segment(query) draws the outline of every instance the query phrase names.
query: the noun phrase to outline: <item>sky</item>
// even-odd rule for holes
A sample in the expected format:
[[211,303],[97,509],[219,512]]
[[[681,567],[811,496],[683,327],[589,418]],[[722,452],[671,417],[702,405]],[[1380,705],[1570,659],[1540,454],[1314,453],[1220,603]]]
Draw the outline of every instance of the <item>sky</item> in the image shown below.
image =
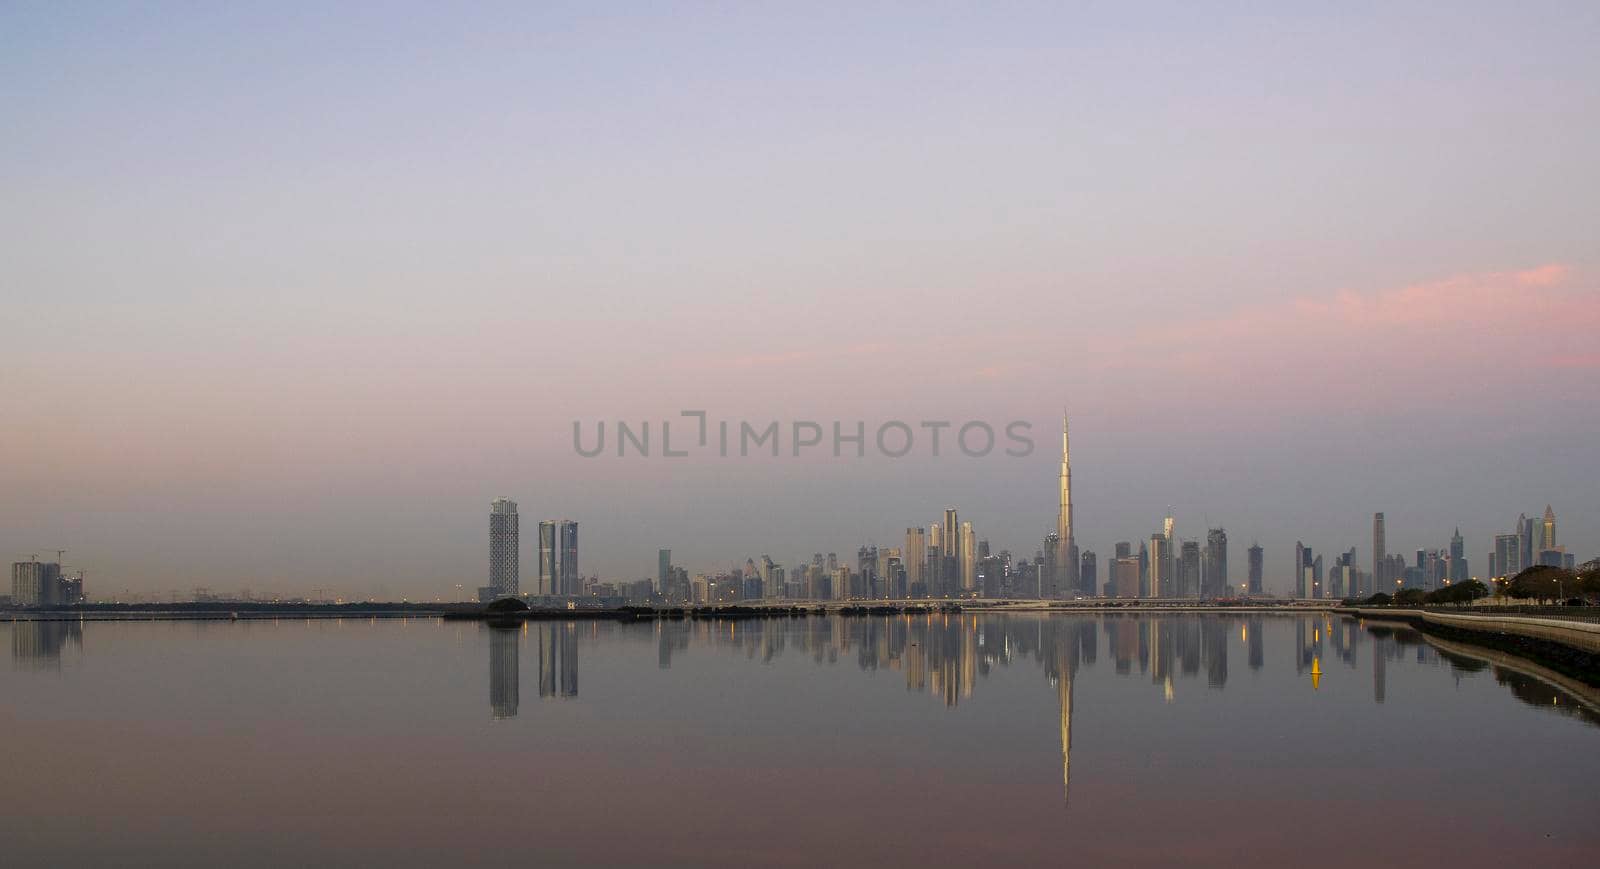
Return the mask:
[[[1239,568],[1251,539],[1265,546],[1270,586],[1286,588],[1293,542],[1370,559],[1371,513],[1386,511],[1390,551],[1443,547],[1459,525],[1475,570],[1518,514],[1556,509],[1559,540],[1584,559],[1600,553],[1600,64],[1600,8],[1593,3],[923,4],[54,4],[0,2],[0,415],[0,553],[7,561],[64,548],[94,594],[210,589],[429,598],[486,581],[488,502],[507,495],[522,505],[524,585],[535,577],[534,522],[545,517],[580,521],[581,571],[622,580],[654,575],[658,547],[694,573],[769,554],[780,563],[899,539],[954,505],[995,548],[1031,554],[1055,521],[1059,414],[1071,412],[1078,543],[1101,553],[1155,531],[1171,504],[1180,537],[1226,526]],[[866,425],[869,455],[751,456],[578,456],[572,426],[672,420],[675,446],[697,408],[714,420]],[[1037,449],[1022,457],[875,453],[869,434],[890,421],[1029,422]]]

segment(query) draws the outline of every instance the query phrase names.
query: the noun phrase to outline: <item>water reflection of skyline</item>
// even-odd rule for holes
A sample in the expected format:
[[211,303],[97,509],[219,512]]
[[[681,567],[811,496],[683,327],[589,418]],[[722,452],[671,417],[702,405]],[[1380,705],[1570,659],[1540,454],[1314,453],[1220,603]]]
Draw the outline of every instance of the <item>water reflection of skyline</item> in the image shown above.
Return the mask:
[[82,622],[78,620],[26,620],[13,622],[11,626],[12,659],[15,666],[30,668],[56,669],[60,667],[62,653],[69,644],[80,653],[83,645],[83,633]]
[[[1499,683],[1513,689],[1529,678],[1555,694],[1523,691],[1523,695],[1540,697],[1539,706],[1570,712],[1600,708],[1600,689],[1552,685],[1494,663],[1467,664],[1462,654],[1442,655],[1433,639],[1407,627],[1351,619],[1329,613],[1302,615],[1256,614],[1098,614],[1092,617],[952,613],[783,619],[665,620],[654,622],[658,667],[670,670],[675,657],[697,646],[736,652],[768,664],[792,650],[820,665],[854,660],[859,670],[900,670],[906,691],[929,694],[952,708],[973,696],[977,685],[995,669],[1031,659],[1060,693],[1063,719],[1071,719],[1073,677],[1081,666],[1095,665],[1103,634],[1116,676],[1146,675],[1168,703],[1180,700],[1185,681],[1203,682],[1207,690],[1224,690],[1230,678],[1230,648],[1237,640],[1250,671],[1262,671],[1272,659],[1267,638],[1269,620],[1292,620],[1294,641],[1286,657],[1308,690],[1319,690],[1332,667],[1352,674],[1370,665],[1372,701],[1385,703],[1390,666],[1409,657],[1423,667],[1447,667],[1459,678],[1488,668]],[[1070,720],[1063,720],[1063,746],[1069,745]]]
[[498,720],[516,718],[520,700],[520,660],[522,643],[526,640],[535,647],[538,661],[539,698],[574,698],[578,696],[578,625],[574,622],[549,623],[520,621],[509,624],[487,624],[489,652],[489,681],[491,718]]

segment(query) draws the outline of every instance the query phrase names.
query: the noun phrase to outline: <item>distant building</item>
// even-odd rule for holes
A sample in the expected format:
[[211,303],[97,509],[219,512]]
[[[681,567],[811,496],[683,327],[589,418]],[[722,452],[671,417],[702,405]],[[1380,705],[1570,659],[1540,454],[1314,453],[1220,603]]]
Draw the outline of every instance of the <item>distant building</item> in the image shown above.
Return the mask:
[[1295,549],[1295,580],[1294,597],[1303,599],[1320,597],[1320,557],[1315,557],[1312,549],[1297,541]]
[[1519,537],[1519,551],[1521,559],[1517,566],[1517,571],[1525,570],[1535,564],[1535,543],[1538,536],[1535,531],[1536,521],[1523,514],[1518,517],[1515,531]]
[[555,596],[581,594],[578,566],[578,523],[570,520],[546,520],[539,523],[539,588],[541,594]]
[[1378,512],[1373,515],[1373,575],[1375,584],[1378,591],[1388,592],[1393,578],[1388,575],[1386,544],[1386,530],[1384,513]]
[[1044,599],[1056,598],[1060,590],[1058,558],[1062,557],[1063,548],[1060,544],[1061,539],[1056,531],[1052,531],[1045,536],[1040,554],[1042,555],[1042,566],[1038,580],[1038,597]]
[[519,519],[517,502],[501,497],[492,502],[489,520],[490,528],[490,572],[488,584],[490,600],[519,596]]
[[1171,575],[1172,561],[1169,542],[1163,533],[1154,533],[1149,541],[1147,572],[1148,578],[1147,591],[1148,597],[1163,598],[1176,596],[1176,582]]
[[1264,552],[1262,547],[1256,543],[1252,543],[1248,550],[1248,595],[1260,595],[1264,593],[1263,584]]
[[1080,568],[1079,575],[1080,593],[1087,597],[1094,597],[1098,576],[1097,555],[1093,550],[1088,550],[1081,553],[1079,564]]
[[977,588],[977,557],[975,531],[971,522],[967,521],[960,524],[960,544],[959,549],[961,589],[964,594],[972,594]]
[[1449,578],[1452,583],[1460,583],[1470,579],[1470,574],[1468,562],[1465,556],[1464,541],[1458,527],[1456,527],[1451,538],[1449,549]]
[[66,602],[61,587],[61,572],[59,563],[32,561],[18,562],[12,564],[12,605],[17,606],[56,606]]
[[1220,527],[1208,530],[1204,562],[1202,596],[1213,599],[1232,596],[1229,580],[1228,557],[1227,551],[1228,545],[1226,531]]
[[558,535],[560,542],[560,575],[562,579],[562,587],[561,594],[572,595],[581,593],[578,554],[578,523],[570,520],[561,520],[558,525]]
[[[907,527],[905,534],[905,544],[901,556],[906,575],[906,583],[911,588],[923,588],[925,563],[927,550],[927,535],[925,529],[919,527],[911,528]],[[900,596],[908,596],[914,593],[908,590],[903,590]]]
[[1521,535],[1513,533],[1495,535],[1495,544],[1492,577],[1512,577],[1522,570]]
[[1146,542],[1141,540],[1139,551],[1137,556],[1140,566],[1140,597],[1152,597],[1153,595],[1149,579],[1149,554]]
[[961,586],[960,566],[961,562],[961,529],[956,508],[945,508],[941,531],[942,559],[940,574],[940,583],[937,592],[939,596],[950,596]]
[[1178,592],[1180,597],[1191,598],[1200,596],[1201,588],[1201,550],[1198,541],[1183,541],[1181,545],[1178,569]]
[[1133,556],[1125,556],[1115,559],[1112,566],[1112,581],[1115,597],[1129,599],[1140,597],[1140,563],[1138,558]]
[[[660,595],[667,596],[671,584],[672,576],[671,549],[659,549],[658,554],[658,569],[657,590]],[[769,565],[771,561],[764,558]]]
[[1004,595],[1003,583],[1004,575],[1002,560],[998,555],[986,555],[978,560],[978,578],[979,590],[984,598],[998,598]]

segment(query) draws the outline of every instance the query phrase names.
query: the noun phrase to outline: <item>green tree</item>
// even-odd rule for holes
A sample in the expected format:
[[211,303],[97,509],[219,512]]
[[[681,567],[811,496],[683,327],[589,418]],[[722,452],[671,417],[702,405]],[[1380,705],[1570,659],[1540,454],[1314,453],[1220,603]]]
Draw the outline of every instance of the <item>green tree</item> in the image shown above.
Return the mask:
[[1459,583],[1445,586],[1428,593],[1426,599],[1429,604],[1441,605],[1452,604],[1458,606],[1470,605],[1472,601],[1488,595],[1488,589],[1481,583],[1476,580],[1469,580]]
[[1538,565],[1526,569],[1511,578],[1507,584],[1507,592],[1511,597],[1521,599],[1533,599],[1542,602],[1561,600],[1562,595],[1570,595],[1582,592],[1577,577],[1569,571],[1546,565]]
[[1580,568],[1575,581],[1579,589],[1578,593],[1589,597],[1600,596],[1600,559],[1584,563]]
[[1412,607],[1421,605],[1427,602],[1427,593],[1421,589],[1411,588],[1405,588],[1398,591],[1394,596],[1393,601],[1396,606],[1403,606]]

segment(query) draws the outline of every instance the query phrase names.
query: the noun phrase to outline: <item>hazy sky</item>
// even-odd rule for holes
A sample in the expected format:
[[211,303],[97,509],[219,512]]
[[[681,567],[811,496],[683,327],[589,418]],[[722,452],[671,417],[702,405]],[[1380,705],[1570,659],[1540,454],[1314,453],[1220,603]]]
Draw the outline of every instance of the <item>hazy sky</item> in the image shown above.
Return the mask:
[[[1564,544],[1591,558],[1600,535],[1600,7],[1593,3],[1289,4],[605,4],[80,4],[0,2],[0,414],[0,552],[6,560],[63,547],[93,593],[209,587],[431,596],[485,581],[488,501],[513,496],[525,515],[523,583],[535,577],[532,523],[543,516],[580,520],[583,570],[626,579],[654,574],[656,547],[670,546],[692,572],[767,553],[781,562],[898,538],[954,504],[995,547],[1032,552],[1054,521],[1057,415],[1072,409],[1079,544],[1107,555],[1115,541],[1149,535],[1172,503],[1181,536],[1225,524],[1241,575],[1246,544],[1260,539],[1273,577],[1287,573],[1293,542],[1369,556],[1371,512],[1386,510],[1391,551],[1441,547],[1459,523],[1477,573],[1497,531],[1553,503]],[[578,458],[571,424],[673,418],[683,408],[747,421],[1032,420],[1038,449],[1029,457],[791,458]]]

